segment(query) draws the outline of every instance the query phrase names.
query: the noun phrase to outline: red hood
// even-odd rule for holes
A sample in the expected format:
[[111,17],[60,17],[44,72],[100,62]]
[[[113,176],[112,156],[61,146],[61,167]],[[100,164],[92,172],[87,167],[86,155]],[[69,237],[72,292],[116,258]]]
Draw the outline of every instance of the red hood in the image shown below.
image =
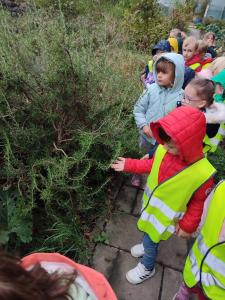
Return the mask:
[[205,135],[206,131],[206,122],[204,114],[198,110],[194,108],[185,106],[180,107],[175,109],[167,115],[161,119],[156,122],[151,123],[150,126],[154,137],[158,143],[163,144],[163,141],[159,138],[158,133],[158,128],[162,127],[166,133],[170,136],[175,143],[178,149],[180,154],[180,158],[188,164],[192,163],[198,160],[203,157],[203,139]]
[[201,59],[199,55],[200,54],[196,54],[189,60],[185,61],[185,66],[190,66],[196,63],[200,63]]

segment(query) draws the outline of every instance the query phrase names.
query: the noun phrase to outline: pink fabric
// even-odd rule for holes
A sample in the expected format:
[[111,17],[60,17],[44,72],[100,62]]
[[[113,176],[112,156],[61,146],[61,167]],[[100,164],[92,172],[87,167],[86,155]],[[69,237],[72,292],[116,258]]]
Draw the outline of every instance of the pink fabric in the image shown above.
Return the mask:
[[47,262],[64,263],[72,267],[77,270],[80,275],[82,275],[85,280],[89,285],[96,295],[98,300],[117,300],[117,298],[109,283],[106,278],[102,274],[95,270],[85,266],[77,263],[70,259],[58,253],[34,253],[24,257],[21,261],[21,265],[26,269],[34,265],[45,261]]
[[197,77],[204,79],[211,79],[213,75],[212,71],[208,68],[206,69],[204,69],[197,73]]
[[189,300],[191,295],[194,294],[196,294],[197,295],[199,300],[207,300],[207,298],[204,294],[201,288],[198,286],[197,285],[192,288],[187,287],[185,284],[186,283],[182,283],[178,291],[174,300]]

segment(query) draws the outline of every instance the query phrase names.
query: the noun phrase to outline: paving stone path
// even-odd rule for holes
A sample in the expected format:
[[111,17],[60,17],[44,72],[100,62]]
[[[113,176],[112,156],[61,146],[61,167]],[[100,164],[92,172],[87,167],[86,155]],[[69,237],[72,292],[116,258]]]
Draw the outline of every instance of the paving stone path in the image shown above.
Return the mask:
[[108,239],[104,244],[97,244],[94,251],[92,266],[97,270],[103,273],[109,281],[115,292],[119,300],[172,300],[175,293],[182,280],[182,273],[181,273],[190,244],[187,240],[181,239],[174,236],[168,240],[160,243],[158,257],[157,256],[156,275],[152,278],[147,280],[143,283],[135,286],[126,281],[125,275],[127,271],[136,266],[138,260],[134,258],[130,255],[130,248],[141,241],[143,234],[137,230],[136,224],[141,207],[141,202],[143,190],[135,188],[129,185],[130,180],[127,180],[118,190],[113,202],[115,206],[114,211],[109,220],[99,225],[100,229],[105,232]]

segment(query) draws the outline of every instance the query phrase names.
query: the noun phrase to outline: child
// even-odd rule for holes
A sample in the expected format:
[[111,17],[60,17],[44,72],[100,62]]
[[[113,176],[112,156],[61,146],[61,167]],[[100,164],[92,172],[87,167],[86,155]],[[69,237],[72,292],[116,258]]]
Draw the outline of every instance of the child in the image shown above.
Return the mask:
[[134,107],[134,115],[137,126],[139,128],[140,132],[139,146],[145,150],[145,153],[148,153],[150,149],[155,145],[155,141],[152,137],[150,128],[149,123],[158,119],[162,117],[172,110],[177,106],[177,101],[181,101],[183,92],[182,88],[184,77],[184,61],[181,55],[173,53],[166,53],[161,56],[157,61],[154,66],[153,71],[156,82],[150,85],[150,86],[138,100]]
[[212,81],[215,82],[216,86],[216,90],[215,93],[214,98],[216,102],[225,102],[225,69],[224,69],[216,75],[211,78]]
[[225,299],[225,258],[224,260],[225,247],[225,181],[221,181],[215,188],[208,197],[205,203],[201,224],[201,230],[187,258],[184,269],[183,274],[184,283],[180,287],[178,293],[174,296],[173,300],[189,300],[193,293],[198,294],[198,300],[205,300],[209,299],[218,300]]
[[200,72],[199,68],[201,67],[200,61],[202,60],[197,52],[198,47],[198,43],[195,37],[191,36],[187,38],[186,38],[183,43],[183,55],[185,62],[185,66],[189,67],[195,71],[199,70]]
[[[211,80],[205,79],[196,78],[189,83],[185,89],[183,98],[182,105],[195,107],[205,113],[213,103],[214,99],[213,98],[215,91],[215,86]],[[219,143],[220,142],[216,143],[216,139],[218,138],[220,127],[219,121],[215,124],[206,124],[206,135],[203,141],[204,153],[217,151],[216,150]]]
[[157,253],[158,245],[161,240],[167,240],[175,231],[179,237],[188,237],[195,231],[199,224],[201,217],[203,206],[206,196],[207,190],[213,186],[213,181],[212,177],[215,171],[212,165],[203,156],[202,141],[205,134],[205,119],[204,114],[195,108],[182,106],[171,112],[166,116],[158,121],[150,124],[151,130],[156,141],[160,144],[157,149],[153,159],[145,160],[126,159],[121,157],[111,166],[114,170],[141,174],[150,172],[147,182],[147,186],[143,196],[143,206],[140,218],[138,222],[138,229],[144,232],[144,236],[143,243],[136,245],[131,248],[131,254],[135,257],[139,257],[143,256],[141,260],[135,268],[129,271],[126,275],[128,281],[133,284],[138,284],[154,275],[155,271],[155,261]]
[[149,61],[145,68],[143,73],[141,75],[141,80],[144,84],[144,86],[148,88],[150,84],[154,83],[155,82],[153,74],[153,63],[156,61],[160,54],[164,53],[171,52],[171,48],[169,42],[165,40],[161,40],[153,47],[152,52],[153,59]]
[[211,56],[211,58],[215,58],[217,55],[217,53],[215,49],[215,37],[216,39],[215,33],[211,32],[208,32],[204,35],[203,40],[207,45],[207,54],[208,52]]
[[20,300],[28,300],[32,299],[39,300],[64,300],[68,299],[75,300],[118,300],[114,293],[108,282],[102,274],[88,267],[78,264],[66,257],[57,253],[34,253],[23,258],[21,262],[17,259],[4,253],[1,253],[0,258],[0,300],[7,300],[11,299]]

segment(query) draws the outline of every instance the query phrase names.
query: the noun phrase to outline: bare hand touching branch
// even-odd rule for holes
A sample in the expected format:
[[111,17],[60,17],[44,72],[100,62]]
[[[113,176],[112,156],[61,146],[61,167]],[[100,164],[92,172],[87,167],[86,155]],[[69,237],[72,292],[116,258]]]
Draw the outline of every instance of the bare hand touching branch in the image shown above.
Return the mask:
[[125,162],[125,158],[121,157],[117,157],[119,158],[111,165],[111,168],[118,172],[120,172],[124,170]]

